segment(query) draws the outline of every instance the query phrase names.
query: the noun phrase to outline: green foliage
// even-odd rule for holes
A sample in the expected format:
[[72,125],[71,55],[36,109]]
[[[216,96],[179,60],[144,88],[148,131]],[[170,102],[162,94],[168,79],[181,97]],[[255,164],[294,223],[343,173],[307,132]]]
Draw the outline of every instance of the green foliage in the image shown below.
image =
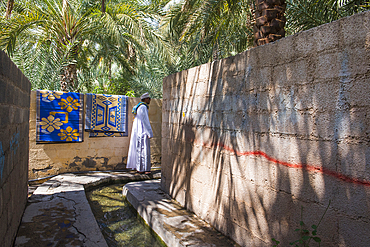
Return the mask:
[[144,53],[145,60],[139,63],[134,77],[132,81],[131,80],[131,85],[137,93],[142,94],[146,92],[149,92],[152,98],[162,98],[162,86],[164,77],[170,74],[167,64],[161,57],[159,52],[156,49],[152,48]]
[[292,34],[318,26],[348,16],[370,9],[370,5],[368,0],[287,0],[287,24],[286,28],[289,34]]
[[[317,232],[319,225],[320,227],[321,222],[325,215],[331,203],[331,200],[329,200],[329,203],[319,221],[317,225],[312,225],[310,230],[305,229],[305,224],[302,219],[303,217],[303,207],[301,207],[301,221],[299,222],[300,228],[296,228],[294,231],[299,233],[300,238],[296,240],[289,243],[289,245],[296,247],[309,247],[310,245],[310,241],[312,240],[317,243],[318,243],[318,246],[321,246],[321,238],[317,236]],[[274,238],[272,238],[273,243],[274,243],[273,247],[277,247],[280,243],[280,241],[278,241]]]
[[[21,0],[15,2],[15,6],[10,19],[0,17],[0,48],[4,49],[12,59],[30,80],[32,85],[32,89],[41,89],[60,90],[60,76],[68,65],[76,64],[78,81],[71,90],[85,92],[102,92],[119,90],[125,91],[122,86],[116,87],[112,84],[114,75],[129,74],[128,78],[133,79],[141,61],[145,60],[144,53],[148,47],[155,48],[163,61],[171,61],[171,56],[166,43],[162,38],[157,29],[152,23],[160,18],[160,10],[167,1],[148,1],[132,0],[118,1],[114,0],[106,1],[106,12],[102,14],[99,0],[64,1],[54,0]],[[5,13],[6,8],[4,3],[0,3],[1,14]],[[161,91],[161,86],[156,91]]]
[[277,247],[280,243],[280,241],[279,241],[274,238],[272,238],[273,243],[274,243],[273,247]]
[[130,81],[129,83],[131,77],[128,77],[122,74],[120,74],[111,79],[107,85],[107,93],[111,94],[126,95],[128,96],[131,95],[130,97],[137,97],[141,95],[137,92],[135,90],[131,85]]
[[127,91],[125,95],[129,97],[135,97],[135,93],[132,89],[131,91]]
[[[183,70],[209,62],[237,54],[253,46],[253,32],[255,1],[251,0],[184,0],[174,4],[165,12],[165,16],[162,19],[160,28],[163,33],[173,48],[173,54],[175,58],[175,62],[169,67],[170,72],[175,72]],[[287,0],[287,19],[286,30],[288,35],[312,28],[332,21],[350,15],[369,9],[369,1],[359,0]]]
[[[253,43],[254,0],[183,0],[179,1],[161,0],[105,0],[106,12],[101,13],[101,0],[83,0],[79,1],[65,0],[20,0],[15,2],[11,18],[5,18],[6,1],[0,2],[0,48],[4,50],[31,81],[32,89],[41,89],[60,90],[61,75],[68,65],[76,65],[78,81],[71,90],[82,92],[103,92],[115,94],[127,94],[138,96],[145,92],[150,92],[155,97],[162,97],[162,79],[170,74],[209,62],[237,54],[251,47]],[[370,9],[370,1],[360,0],[287,0],[287,34],[293,34],[356,13]]]
[[250,6],[251,2],[247,0],[242,1],[236,0],[224,0],[220,1],[210,0],[184,0],[175,5],[167,11],[161,23],[161,29],[165,36],[170,42],[174,50],[174,54],[178,58],[172,69],[173,71],[178,71],[212,61],[227,57],[246,50],[252,43],[252,25],[253,16]]

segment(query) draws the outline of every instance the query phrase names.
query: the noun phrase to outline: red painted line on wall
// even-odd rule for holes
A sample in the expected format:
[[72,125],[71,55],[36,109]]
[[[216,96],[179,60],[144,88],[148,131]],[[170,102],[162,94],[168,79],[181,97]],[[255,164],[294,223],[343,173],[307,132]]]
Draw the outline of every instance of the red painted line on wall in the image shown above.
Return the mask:
[[280,165],[291,168],[303,169],[311,172],[315,172],[320,173],[337,178],[345,182],[366,186],[370,186],[370,181],[362,180],[345,175],[335,171],[330,170],[326,168],[312,165],[304,164],[296,164],[290,163],[276,159],[268,155],[262,151],[249,151],[241,152],[236,150],[221,143],[214,144],[212,143],[209,144],[205,143],[201,143],[195,140],[194,143],[208,148],[212,148],[219,147],[225,150],[233,153],[239,156],[261,156],[271,162],[275,164]]

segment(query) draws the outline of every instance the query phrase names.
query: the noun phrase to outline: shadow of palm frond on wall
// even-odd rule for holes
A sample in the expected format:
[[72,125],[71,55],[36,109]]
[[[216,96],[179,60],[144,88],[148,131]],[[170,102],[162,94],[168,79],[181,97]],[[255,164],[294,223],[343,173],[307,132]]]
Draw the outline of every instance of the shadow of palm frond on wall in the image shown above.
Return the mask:
[[187,70],[167,77],[164,82],[164,113],[162,133],[169,132],[163,141],[168,150],[162,149],[163,161],[163,177],[162,186],[174,198],[222,232],[242,245],[261,246],[272,244],[271,239],[276,237],[284,247],[301,236],[293,230],[299,227],[302,220],[306,229],[319,222],[330,200],[331,204],[318,232],[324,246],[361,246],[370,240],[368,198],[370,186],[368,120],[370,102],[367,95],[370,91],[367,81],[370,77],[366,61],[370,55],[364,44],[366,38],[348,43],[342,36],[348,37],[348,26],[367,17],[366,13],[331,23],[261,47],[257,47],[235,56]]

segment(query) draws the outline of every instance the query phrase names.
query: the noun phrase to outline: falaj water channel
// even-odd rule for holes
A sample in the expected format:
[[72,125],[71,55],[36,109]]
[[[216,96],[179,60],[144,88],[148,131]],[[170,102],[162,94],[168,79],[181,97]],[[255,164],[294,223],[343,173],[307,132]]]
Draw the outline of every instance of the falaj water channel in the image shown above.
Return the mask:
[[161,247],[166,246],[147,224],[146,225],[137,212],[130,204],[122,194],[122,189],[125,184],[115,184],[106,186],[94,188],[85,192],[93,212],[106,241],[109,246],[120,246]]
[[[29,198],[13,247],[34,246],[77,246],[96,247],[119,246],[173,246],[213,246],[217,247],[238,246],[195,215],[182,207],[161,190],[159,177],[162,174],[158,171],[154,171],[152,176],[142,175],[132,172],[92,172],[81,174],[63,174],[50,178],[38,186]],[[145,219],[145,224],[141,218]]]

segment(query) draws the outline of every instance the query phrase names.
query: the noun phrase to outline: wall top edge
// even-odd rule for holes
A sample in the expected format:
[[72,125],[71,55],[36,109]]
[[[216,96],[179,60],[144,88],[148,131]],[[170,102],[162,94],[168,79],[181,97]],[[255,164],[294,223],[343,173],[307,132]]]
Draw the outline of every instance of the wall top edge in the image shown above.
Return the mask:
[[[282,43],[288,43],[297,38],[303,36],[307,37],[309,36],[313,36],[313,33],[318,32],[321,30],[325,30],[328,26],[333,25],[333,26],[342,23],[340,22],[345,22],[351,19],[356,19],[368,15],[370,25],[370,10],[362,12],[349,16],[344,17],[340,19],[327,23],[321,25],[310,29],[306,30],[300,32],[283,38],[271,43],[256,47],[252,47],[244,51],[233,56],[228,57],[215,61],[214,61],[197,66],[171,74],[164,78],[163,81],[169,80],[171,76],[172,77],[188,71],[201,68],[203,66],[207,66],[211,65],[215,63],[223,63],[228,60],[233,60],[235,57],[243,55],[245,52],[248,56],[248,53],[260,52],[260,50],[266,49],[270,49],[275,46],[277,46]],[[370,32],[370,29],[367,30]]]

